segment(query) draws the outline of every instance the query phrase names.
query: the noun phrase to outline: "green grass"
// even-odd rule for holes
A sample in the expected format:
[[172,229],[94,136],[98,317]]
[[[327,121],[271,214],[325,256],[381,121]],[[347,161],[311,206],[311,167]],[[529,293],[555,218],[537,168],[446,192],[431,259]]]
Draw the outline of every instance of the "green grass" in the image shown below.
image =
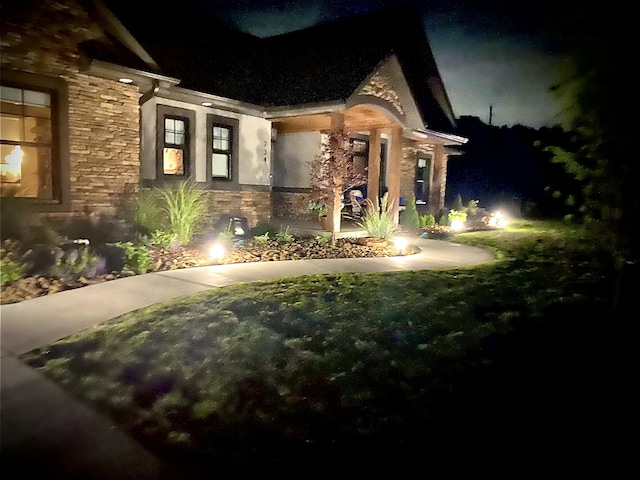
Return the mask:
[[[530,384],[516,376],[505,382],[516,364],[523,369],[542,366],[558,338],[581,338],[580,328],[590,328],[590,320],[606,312],[610,289],[610,265],[586,232],[552,224],[522,223],[505,230],[459,234],[450,240],[493,249],[499,261],[473,268],[393,273],[311,276],[224,287],[134,312],[24,356],[25,360],[97,410],[108,415],[159,456],[190,471],[190,478],[218,474],[260,473],[268,478],[296,478],[329,475],[337,468],[366,476],[390,467],[396,473],[419,464],[442,461],[441,451],[452,453],[481,440],[485,428],[499,429],[496,415],[532,405],[506,401],[513,385],[529,388]],[[527,418],[538,419],[535,407]]]

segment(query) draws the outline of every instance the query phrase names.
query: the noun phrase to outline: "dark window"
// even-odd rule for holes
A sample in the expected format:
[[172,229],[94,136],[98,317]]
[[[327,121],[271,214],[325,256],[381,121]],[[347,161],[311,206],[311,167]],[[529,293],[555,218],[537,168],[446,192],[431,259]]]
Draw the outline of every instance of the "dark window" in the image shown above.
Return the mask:
[[356,172],[361,173],[365,172],[367,168],[368,164],[369,141],[360,138],[356,138],[352,140],[353,148],[353,158],[354,168]]
[[51,87],[14,84],[4,82],[0,86],[0,176],[2,197],[12,196],[57,204],[62,202],[62,160],[58,147],[60,145],[59,132],[67,127],[63,125],[65,116],[58,116],[58,103],[61,97],[66,97],[66,86],[55,85]]
[[207,150],[208,154],[207,169],[207,174],[209,179],[212,183],[214,188],[226,190],[231,189],[236,189],[238,185],[239,151],[239,120],[210,114],[207,117]]
[[233,151],[233,129],[229,126],[214,124],[212,127],[212,140],[211,163],[211,174],[212,178],[216,178],[231,179],[231,163]]
[[432,166],[432,161],[429,155],[419,153],[417,158],[415,191],[416,203],[423,204],[428,203],[431,186]]

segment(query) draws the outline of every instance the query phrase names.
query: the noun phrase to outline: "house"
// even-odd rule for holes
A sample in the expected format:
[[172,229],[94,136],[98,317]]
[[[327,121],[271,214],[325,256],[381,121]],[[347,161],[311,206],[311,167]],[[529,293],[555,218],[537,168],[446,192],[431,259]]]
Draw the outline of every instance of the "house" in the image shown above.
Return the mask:
[[251,225],[280,216],[307,216],[310,185],[310,163],[319,155],[323,138],[333,126],[345,125],[359,151],[353,160],[368,171],[367,195],[372,199],[388,190],[397,220],[400,200],[414,194],[423,211],[436,214],[444,208],[447,159],[466,139],[455,134],[455,118],[422,26],[415,13],[402,7],[333,22],[269,38],[258,38],[214,22],[184,0],[177,8],[148,10],[149,3],[117,0],[10,0],[2,5],[0,94],[1,98],[0,165],[2,196],[15,195],[30,205],[41,217],[60,224],[90,215],[120,223],[127,222],[123,210],[142,188],[194,178],[209,190],[212,219],[228,213],[247,217]]

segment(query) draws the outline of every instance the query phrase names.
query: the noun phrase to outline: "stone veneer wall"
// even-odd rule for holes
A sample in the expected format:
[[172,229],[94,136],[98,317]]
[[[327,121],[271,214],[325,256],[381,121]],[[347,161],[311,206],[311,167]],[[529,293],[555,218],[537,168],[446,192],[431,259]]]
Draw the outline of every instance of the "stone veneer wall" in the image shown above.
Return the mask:
[[43,0],[38,2],[31,2],[16,15],[12,12],[3,12],[2,45],[1,63],[3,70],[28,73],[65,80],[68,84],[68,106],[60,105],[68,109],[69,135],[63,142],[68,141],[69,163],[69,208],[55,213],[40,213],[40,217],[64,223],[74,219],[91,217],[121,223],[128,223],[120,208],[123,200],[128,196],[137,194],[140,175],[139,152],[139,92],[136,86],[93,77],[80,73],[78,43],[92,39],[105,39],[100,26],[92,20],[80,3],[74,0],[55,1]]
[[289,217],[309,220],[315,218],[315,215],[309,211],[309,202],[311,198],[309,193],[303,192],[291,192],[275,191],[272,193],[273,203],[273,213],[274,217]]
[[214,226],[222,215],[230,215],[242,217],[246,217],[249,225],[252,228],[261,222],[269,222],[272,216],[271,199],[271,192],[265,191],[231,191],[213,190],[208,192],[211,209],[211,221]]

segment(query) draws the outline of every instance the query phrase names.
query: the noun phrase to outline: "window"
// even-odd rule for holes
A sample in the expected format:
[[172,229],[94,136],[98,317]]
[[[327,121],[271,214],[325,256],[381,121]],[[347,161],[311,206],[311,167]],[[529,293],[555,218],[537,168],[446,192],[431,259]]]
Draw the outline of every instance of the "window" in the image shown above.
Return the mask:
[[188,154],[186,141],[187,127],[187,119],[165,117],[164,122],[164,145],[162,155],[162,169],[164,175],[168,175],[187,176],[187,167],[186,162],[188,158]]
[[353,149],[354,153],[353,158],[354,168],[356,172],[361,173],[366,171],[368,164],[368,160],[369,142],[366,140],[356,138],[352,140]]
[[212,130],[212,142],[211,165],[211,174],[213,178],[231,178],[232,141],[232,128],[227,126],[214,124]]
[[415,199],[417,204],[425,204],[428,202],[431,185],[431,166],[432,164],[431,157],[425,154],[418,154],[416,170]]
[[7,85],[3,83],[0,87],[0,176],[2,196],[12,196],[50,201],[59,198],[60,187],[59,176],[59,159],[55,146],[55,117],[54,112],[55,92],[48,90]]
[[157,180],[164,180],[170,179],[183,180],[194,175],[193,163],[194,141],[195,115],[194,111],[163,105],[157,105]]
[[239,120],[237,119],[208,114],[207,117],[207,175],[214,188],[225,190],[233,190],[238,188],[239,148]]

